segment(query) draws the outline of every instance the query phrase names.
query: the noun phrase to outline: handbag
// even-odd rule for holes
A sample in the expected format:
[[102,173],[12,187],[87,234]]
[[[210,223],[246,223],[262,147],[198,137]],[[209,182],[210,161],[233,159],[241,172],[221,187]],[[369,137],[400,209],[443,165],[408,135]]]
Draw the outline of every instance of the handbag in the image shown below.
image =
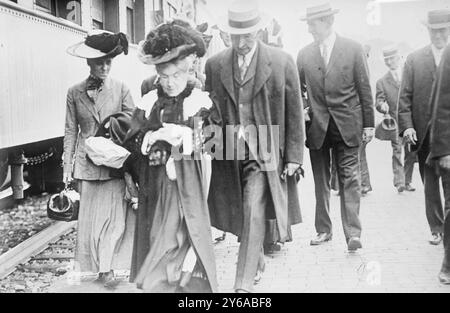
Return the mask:
[[47,204],[47,214],[50,219],[58,221],[64,221],[68,222],[77,220],[78,218],[80,197],[79,193],[77,192],[66,183],[65,189],[58,194],[51,196]]

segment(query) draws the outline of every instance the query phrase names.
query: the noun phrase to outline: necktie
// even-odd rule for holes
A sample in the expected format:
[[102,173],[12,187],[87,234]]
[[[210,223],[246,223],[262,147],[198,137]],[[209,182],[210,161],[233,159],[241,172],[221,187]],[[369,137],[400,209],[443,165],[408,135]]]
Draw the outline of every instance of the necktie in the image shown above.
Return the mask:
[[328,53],[327,46],[324,44],[322,44],[322,55],[325,67],[327,67],[328,63]]
[[244,80],[248,67],[246,60],[246,57],[245,56],[241,56],[242,60],[241,58],[242,62],[240,68],[240,74],[241,80]]

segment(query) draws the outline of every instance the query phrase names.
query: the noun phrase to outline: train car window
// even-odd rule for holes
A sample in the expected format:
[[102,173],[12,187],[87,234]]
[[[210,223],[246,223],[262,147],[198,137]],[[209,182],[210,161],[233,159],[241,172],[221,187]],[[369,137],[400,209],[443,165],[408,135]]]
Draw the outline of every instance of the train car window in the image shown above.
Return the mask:
[[81,26],[81,1],[79,0],[35,0],[35,9],[67,20],[77,24]]
[[135,27],[134,20],[134,10],[128,7],[127,8],[127,34],[129,37],[132,43],[135,43],[135,36],[134,25]]
[[51,14],[56,16],[56,1],[54,0],[35,0],[35,8],[40,11]]
[[164,20],[163,1],[164,0],[153,0],[153,8],[152,13],[154,26],[161,24]]
[[104,29],[104,16],[105,10],[104,1],[102,0],[92,0],[91,5],[91,7],[92,25],[94,29]]

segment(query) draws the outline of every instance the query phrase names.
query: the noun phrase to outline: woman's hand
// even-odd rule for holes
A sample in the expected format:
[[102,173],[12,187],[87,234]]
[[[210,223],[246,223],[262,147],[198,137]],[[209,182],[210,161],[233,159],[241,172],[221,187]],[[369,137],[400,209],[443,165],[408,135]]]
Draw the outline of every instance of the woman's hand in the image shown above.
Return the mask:
[[151,147],[154,143],[154,141],[152,137],[152,131],[150,131],[146,133],[143,139],[141,147],[141,153],[144,155],[148,155],[150,151]]

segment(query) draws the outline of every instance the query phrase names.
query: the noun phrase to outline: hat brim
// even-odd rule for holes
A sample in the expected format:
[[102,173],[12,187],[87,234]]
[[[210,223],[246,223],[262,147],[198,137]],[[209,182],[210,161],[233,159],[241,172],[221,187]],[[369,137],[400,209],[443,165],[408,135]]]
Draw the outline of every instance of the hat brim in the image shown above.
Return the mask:
[[252,33],[256,32],[263,29],[267,26],[268,26],[270,22],[270,18],[268,14],[264,13],[260,13],[260,21],[256,24],[253,26],[246,28],[236,28],[229,25],[228,21],[228,17],[222,17],[217,24],[220,30],[226,33],[234,35],[240,35]]
[[320,18],[337,14],[341,10],[337,9],[334,9],[328,12],[321,13],[315,14],[309,16],[305,15],[301,16],[300,19],[302,21],[307,21],[316,19]]
[[427,27],[431,29],[439,29],[446,28],[450,27],[450,22],[441,23],[435,24],[431,24],[426,21],[422,21],[423,24]]
[[87,59],[95,59],[109,56],[114,57],[114,52],[106,53],[104,53],[96,49],[90,47],[86,45],[83,40],[83,42],[81,42],[71,46],[66,50],[68,54],[69,54],[76,57]]

